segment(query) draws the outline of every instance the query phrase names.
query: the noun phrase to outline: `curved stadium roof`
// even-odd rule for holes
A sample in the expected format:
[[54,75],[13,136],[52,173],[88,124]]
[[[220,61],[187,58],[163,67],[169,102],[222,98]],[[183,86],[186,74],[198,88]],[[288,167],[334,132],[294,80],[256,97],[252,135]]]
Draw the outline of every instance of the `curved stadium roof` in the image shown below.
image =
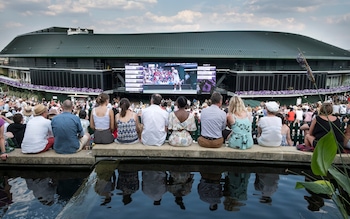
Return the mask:
[[279,32],[261,31],[220,31],[198,32],[156,33],[130,34],[93,34],[91,30],[89,34],[85,34],[67,35],[68,28],[52,27],[50,28],[29,33],[18,36],[7,45],[0,53],[0,57],[61,57],[80,58],[84,57],[123,58],[222,58],[227,59],[231,58],[240,59],[260,58],[265,59],[295,59],[300,49],[308,59],[346,60],[350,60],[350,52],[312,38],[296,34]]

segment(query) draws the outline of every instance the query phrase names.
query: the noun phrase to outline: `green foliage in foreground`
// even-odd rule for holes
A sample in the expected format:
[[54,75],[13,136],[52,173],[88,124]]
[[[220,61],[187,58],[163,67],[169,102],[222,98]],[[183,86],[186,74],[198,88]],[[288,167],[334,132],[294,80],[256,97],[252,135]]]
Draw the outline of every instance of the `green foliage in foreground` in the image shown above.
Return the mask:
[[[311,182],[296,182],[296,189],[304,188],[316,194],[322,195],[326,195],[332,198],[332,199],[337,206],[343,218],[345,219],[349,218],[349,217],[345,208],[350,206],[350,202],[347,198],[350,194],[350,179],[348,174],[349,168],[348,164],[343,163],[340,168],[334,165],[333,162],[336,156],[338,150],[338,144],[335,138],[333,130],[331,130],[328,134],[322,137],[318,142],[316,146],[312,156],[311,167],[313,174],[322,178],[322,180],[318,180]],[[334,179],[333,182],[329,179]],[[344,156],[341,153],[340,156]],[[336,183],[333,183],[335,179]]]

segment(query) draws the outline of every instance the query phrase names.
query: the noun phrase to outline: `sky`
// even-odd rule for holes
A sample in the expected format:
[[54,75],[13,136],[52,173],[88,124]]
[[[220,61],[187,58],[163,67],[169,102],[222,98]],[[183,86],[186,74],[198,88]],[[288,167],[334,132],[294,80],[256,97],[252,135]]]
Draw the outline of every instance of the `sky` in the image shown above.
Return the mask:
[[209,0],[79,0],[0,0],[0,51],[17,36],[34,31],[51,27],[64,27],[93,29],[95,33],[110,33],[114,34],[123,33],[180,32],[240,30],[257,30],[293,33],[307,36],[341,48],[350,50],[350,0],[344,0]]

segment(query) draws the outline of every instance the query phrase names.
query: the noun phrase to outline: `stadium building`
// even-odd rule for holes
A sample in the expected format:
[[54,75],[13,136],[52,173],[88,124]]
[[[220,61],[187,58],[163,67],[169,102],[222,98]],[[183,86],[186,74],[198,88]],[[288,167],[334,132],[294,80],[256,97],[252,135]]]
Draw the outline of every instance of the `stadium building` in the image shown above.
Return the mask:
[[[343,93],[349,91],[350,83],[350,52],[306,36],[291,33],[262,31],[224,31],[124,34],[97,34],[91,29],[52,27],[17,36],[0,52],[0,82],[9,86],[55,94],[98,95],[101,91],[116,95],[148,95],[155,92],[167,95],[177,95],[181,94],[194,96],[207,95],[214,91],[218,91],[225,95],[231,96],[237,94],[247,98],[295,97],[307,95]],[[299,53],[303,54],[312,70],[315,78],[315,84],[309,80],[305,70],[296,60]],[[178,74],[179,80],[174,80],[174,74]]]

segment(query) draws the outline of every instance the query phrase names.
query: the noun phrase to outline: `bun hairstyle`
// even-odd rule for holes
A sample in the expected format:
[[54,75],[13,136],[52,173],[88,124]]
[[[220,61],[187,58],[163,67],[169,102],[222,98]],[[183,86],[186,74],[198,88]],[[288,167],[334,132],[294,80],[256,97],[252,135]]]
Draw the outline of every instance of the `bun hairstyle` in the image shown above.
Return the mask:
[[126,113],[130,106],[130,101],[126,98],[122,98],[119,103],[120,109],[121,107],[121,111],[120,113],[121,117],[123,117],[127,114]]
[[325,116],[332,115],[333,111],[333,107],[331,103],[329,102],[324,102],[321,106],[319,114],[322,115],[327,115]]
[[101,95],[100,93],[96,99],[96,103],[99,105],[100,105],[107,102],[109,99],[109,98],[108,94],[105,93],[101,93]]
[[178,108],[185,108],[187,104],[187,98],[183,96],[179,96],[176,101]]

